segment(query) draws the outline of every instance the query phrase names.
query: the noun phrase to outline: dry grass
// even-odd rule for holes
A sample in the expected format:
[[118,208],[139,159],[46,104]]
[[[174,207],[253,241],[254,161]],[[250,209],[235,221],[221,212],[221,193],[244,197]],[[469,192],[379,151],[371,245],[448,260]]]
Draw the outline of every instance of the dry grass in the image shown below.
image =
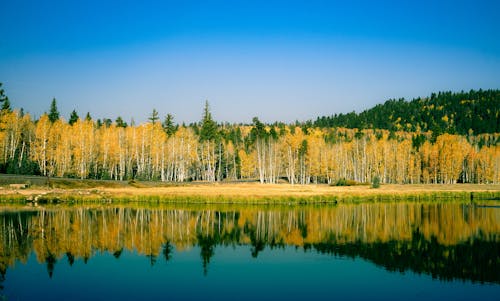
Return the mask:
[[324,195],[332,195],[353,194],[361,196],[367,195],[402,194],[407,194],[437,192],[467,192],[496,191],[500,192],[500,185],[480,185],[468,184],[446,185],[383,185],[378,189],[373,189],[368,186],[351,186],[343,187],[323,185],[295,185],[283,184],[265,185],[254,183],[222,184],[197,184],[181,186],[165,187],[159,187],[133,188],[129,187],[123,188],[101,188],[101,190],[111,194],[144,195],[144,196],[155,195],[196,196],[261,197],[287,196],[302,197]]
[[475,198],[500,198],[500,185],[457,184],[453,185],[382,185],[378,190],[366,185],[360,186],[298,185],[280,184],[271,185],[254,183],[214,183],[212,184],[191,184],[164,186],[141,185],[112,187],[75,188],[71,189],[34,187],[26,189],[15,190],[8,188],[0,189],[0,200],[18,201],[40,199],[62,201],[150,201],[155,202],[164,201],[200,203],[206,202],[235,203],[278,203],[282,202],[293,203],[343,202],[377,201],[390,200],[432,200],[442,198],[456,198],[469,199],[472,192]]

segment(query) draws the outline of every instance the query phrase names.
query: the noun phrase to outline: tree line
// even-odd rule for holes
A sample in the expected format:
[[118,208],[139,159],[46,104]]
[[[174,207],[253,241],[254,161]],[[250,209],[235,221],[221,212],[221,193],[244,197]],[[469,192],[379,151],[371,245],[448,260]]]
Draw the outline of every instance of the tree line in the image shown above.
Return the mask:
[[3,105],[0,115],[0,172],[65,177],[124,180],[131,179],[173,181],[177,182],[190,181],[257,180],[262,183],[276,183],[285,181],[294,184],[322,183],[339,184],[351,181],[366,183],[377,177],[383,183],[500,183],[500,133],[478,134],[470,133],[463,135],[444,133],[437,136],[431,131],[411,131],[379,129],[362,129],[339,127],[323,127],[306,124],[287,125],[282,123],[265,124],[255,117],[250,124],[218,124],[213,118],[207,101],[200,122],[187,125],[174,124],[174,116],[168,114],[161,122],[158,111],[154,109],[147,122],[138,125],[125,123],[122,118],[95,120],[87,113],[86,118],[80,118],[74,110],[68,121],[61,117],[54,98],[48,112],[36,120],[21,110],[13,110],[2,91],[0,99]]
[[379,104],[358,114],[354,112],[320,117],[310,124],[319,127],[338,127],[384,129],[395,131],[401,130],[408,131],[432,131],[434,139],[442,133],[457,134],[462,135],[500,132],[500,90],[472,90],[468,92],[444,92],[434,93],[428,98],[417,98],[407,102],[404,98],[387,100],[384,104]]

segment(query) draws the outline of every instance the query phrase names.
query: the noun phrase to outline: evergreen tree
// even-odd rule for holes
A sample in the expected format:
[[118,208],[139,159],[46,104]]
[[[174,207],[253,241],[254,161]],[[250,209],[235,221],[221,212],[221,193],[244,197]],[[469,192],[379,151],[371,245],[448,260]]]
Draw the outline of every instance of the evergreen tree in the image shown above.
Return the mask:
[[205,106],[202,118],[201,125],[200,133],[199,134],[200,142],[209,141],[215,140],[217,136],[217,124],[212,118],[210,111],[208,100],[207,100],[205,104]]
[[2,84],[0,81],[0,101],[2,104],[2,111],[6,111],[11,112],[11,108],[9,99],[5,94],[3,87],[2,89]]
[[151,115],[148,119],[150,120],[152,124],[155,124],[158,119],[159,121],[159,114],[157,110],[155,109],[153,109],[153,111]]
[[2,107],[2,111],[4,111],[11,112],[12,110],[10,104],[9,98],[7,97],[5,97],[5,99],[3,101]]
[[92,118],[89,112],[87,112],[85,119],[88,121],[92,121]]
[[169,137],[173,135],[177,130],[178,127],[174,124],[173,119],[174,119],[173,115],[169,113],[170,114],[167,114],[163,123],[163,127],[165,131]]
[[7,97],[5,94],[5,90],[2,87],[3,83],[0,82],[0,102],[4,102]]
[[48,116],[51,123],[53,123],[58,120],[60,116],[59,112],[57,108],[56,100],[54,97],[51,103],[50,110]]
[[72,125],[78,121],[79,117],[76,111],[77,110],[73,110],[71,113],[68,123],[71,125]]
[[323,128],[334,127],[384,129],[392,131],[432,131],[436,137],[443,133],[466,135],[472,130],[475,134],[500,132],[500,122],[498,122],[500,113],[500,90],[472,90],[468,92],[444,92],[434,93],[428,98],[417,98],[410,101],[403,99],[391,99],[372,108],[359,113],[336,114],[329,116],[318,117],[312,125]]
[[121,127],[125,128],[127,127],[127,123],[123,121],[122,117],[118,116],[116,120],[115,119],[116,125],[117,127]]
[[103,122],[106,127],[110,127],[112,124],[112,120],[108,118],[104,118],[103,121]]

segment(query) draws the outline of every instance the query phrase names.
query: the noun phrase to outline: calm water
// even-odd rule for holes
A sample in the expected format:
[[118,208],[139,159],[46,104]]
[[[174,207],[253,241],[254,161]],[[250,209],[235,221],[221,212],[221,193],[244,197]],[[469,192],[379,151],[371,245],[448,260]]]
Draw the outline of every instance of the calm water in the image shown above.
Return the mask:
[[297,300],[325,299],[350,300],[500,300],[500,208],[480,207],[454,203],[432,204],[405,203],[401,204],[377,204],[289,207],[239,207],[223,206],[193,207],[171,206],[146,208],[140,207],[50,207],[31,209],[16,207],[0,207],[0,300],[274,300],[278,299]]

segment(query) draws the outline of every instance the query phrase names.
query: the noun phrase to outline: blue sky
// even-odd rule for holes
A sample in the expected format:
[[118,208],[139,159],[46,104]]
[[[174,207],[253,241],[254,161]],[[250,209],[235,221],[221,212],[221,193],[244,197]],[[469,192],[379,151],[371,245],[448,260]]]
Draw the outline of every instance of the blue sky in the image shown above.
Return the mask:
[[209,101],[214,116],[218,121],[250,122],[254,115],[265,121],[285,121],[304,120],[341,112],[360,111],[391,98],[427,96],[436,91],[500,88],[500,1],[118,1],[1,1],[0,36],[0,80],[13,104],[37,116],[48,110],[52,98],[56,97],[61,113],[67,118],[74,108],[83,116],[88,110],[93,117],[145,121],[155,107],[162,116],[172,112],[178,122],[199,121],[205,100]]

